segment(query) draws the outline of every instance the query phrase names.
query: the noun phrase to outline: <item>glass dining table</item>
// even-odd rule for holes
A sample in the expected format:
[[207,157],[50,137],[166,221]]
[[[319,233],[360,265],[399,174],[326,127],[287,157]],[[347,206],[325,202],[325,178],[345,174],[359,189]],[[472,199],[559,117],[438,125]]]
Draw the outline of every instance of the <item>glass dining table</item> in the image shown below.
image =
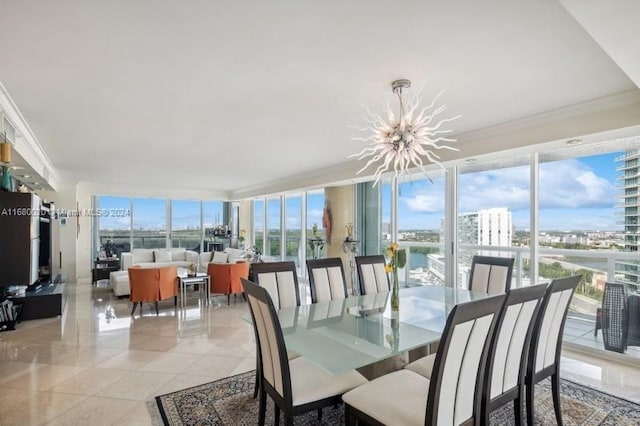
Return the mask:
[[372,364],[439,341],[449,313],[456,304],[488,297],[486,293],[481,293],[441,286],[421,286],[400,289],[400,312],[392,315],[389,302],[390,291],[371,295],[353,296],[346,299],[280,309],[278,313],[287,349],[305,357],[330,374],[335,375]]

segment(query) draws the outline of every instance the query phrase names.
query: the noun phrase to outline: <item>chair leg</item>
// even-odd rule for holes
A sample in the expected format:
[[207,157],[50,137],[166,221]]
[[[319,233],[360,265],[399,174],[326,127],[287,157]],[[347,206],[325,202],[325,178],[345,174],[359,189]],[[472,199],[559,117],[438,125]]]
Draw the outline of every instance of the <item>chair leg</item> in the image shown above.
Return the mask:
[[174,306],[177,306],[177,296],[174,296]]
[[533,403],[534,399],[534,393],[535,383],[527,383],[526,390],[526,402],[527,426],[534,426],[534,407]]
[[558,372],[557,372],[551,376],[551,382],[552,394],[556,419],[558,426],[562,426],[563,425],[561,409],[560,402],[560,380]]
[[227,294],[228,300],[228,307],[230,304],[230,294],[231,293]]
[[274,425],[279,425],[280,421],[280,409],[278,405],[274,399]]
[[[524,395],[519,396],[521,397],[516,398],[513,402],[514,417],[516,426],[520,426],[524,424],[524,409],[523,405],[524,399]],[[487,413],[487,416],[485,420],[487,425],[489,423],[490,413]]]
[[259,389],[260,389],[261,367],[260,363],[258,359],[258,356],[256,356],[256,374],[254,388],[254,392],[253,396],[254,400],[257,397]]
[[133,302],[133,307],[131,312],[131,316],[133,316],[135,312],[136,307],[138,302]]
[[265,424],[266,408],[266,392],[264,389],[260,389],[259,408],[259,414],[258,425],[260,426],[264,426]]
[[293,414],[291,413],[285,413],[285,426],[293,426],[294,424],[293,418]]
[[345,402],[344,406],[345,410],[345,426],[355,426],[356,424],[355,418],[353,416],[351,412],[351,407],[347,404]]
[[155,306],[156,315],[159,315],[159,308],[158,301],[156,301],[154,302]]

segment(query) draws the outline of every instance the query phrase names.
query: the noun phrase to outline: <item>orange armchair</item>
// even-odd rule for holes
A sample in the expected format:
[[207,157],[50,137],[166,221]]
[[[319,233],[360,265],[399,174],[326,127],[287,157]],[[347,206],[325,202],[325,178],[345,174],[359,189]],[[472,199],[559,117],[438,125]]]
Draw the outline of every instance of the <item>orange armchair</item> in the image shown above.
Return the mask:
[[131,314],[133,316],[138,302],[140,305],[140,312],[142,315],[142,302],[155,302],[156,315],[159,313],[158,306],[159,301],[174,297],[174,304],[177,304],[178,286],[177,266],[168,266],[166,267],[148,268],[132,267],[128,268],[129,281],[130,287],[130,299],[133,303],[133,308]]
[[225,294],[228,298],[228,304],[230,304],[230,294],[242,293],[243,289],[240,278],[248,279],[250,264],[246,262],[239,262],[230,264],[226,263],[208,263],[208,274],[210,277],[210,287],[211,293],[218,294]]

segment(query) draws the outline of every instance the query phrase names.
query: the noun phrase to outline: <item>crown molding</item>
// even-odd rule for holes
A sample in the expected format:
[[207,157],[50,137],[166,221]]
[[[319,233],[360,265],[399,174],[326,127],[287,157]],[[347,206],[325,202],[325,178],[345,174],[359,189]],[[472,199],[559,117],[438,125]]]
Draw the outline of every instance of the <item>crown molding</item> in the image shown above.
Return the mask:
[[[453,135],[458,141],[455,146],[461,150],[442,152],[442,165],[451,166],[466,158],[501,153],[512,155],[517,152],[526,153],[550,147],[546,144],[559,144],[571,138],[585,139],[587,143],[602,142],[604,137],[620,137],[637,135],[640,118],[640,90],[632,90],[603,97],[488,127]],[[237,200],[287,192],[306,190],[321,187],[350,184],[371,180],[372,173],[357,175],[357,171],[364,165],[364,161],[347,161],[333,166],[287,177],[231,191],[230,199]],[[434,165],[428,165],[426,171],[439,169]]]
[[59,174],[46,154],[39,141],[10,95],[4,85],[0,81],[0,107],[8,119],[16,128],[16,139],[14,147],[17,154],[21,156],[28,165],[38,174],[40,179],[45,181],[55,191],[59,181]]

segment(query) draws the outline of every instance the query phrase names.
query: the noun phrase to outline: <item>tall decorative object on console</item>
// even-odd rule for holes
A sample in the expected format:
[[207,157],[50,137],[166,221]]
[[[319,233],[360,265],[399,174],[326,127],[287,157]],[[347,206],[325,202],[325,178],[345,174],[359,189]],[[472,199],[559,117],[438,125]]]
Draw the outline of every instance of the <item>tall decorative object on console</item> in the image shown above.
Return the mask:
[[342,243],[342,249],[348,256],[349,264],[348,262],[352,289],[352,293],[358,295],[359,293],[359,286],[356,285],[356,272],[355,257],[358,253],[359,247],[359,241],[353,239],[353,223],[349,223],[345,226],[346,230],[346,235],[345,239]]

